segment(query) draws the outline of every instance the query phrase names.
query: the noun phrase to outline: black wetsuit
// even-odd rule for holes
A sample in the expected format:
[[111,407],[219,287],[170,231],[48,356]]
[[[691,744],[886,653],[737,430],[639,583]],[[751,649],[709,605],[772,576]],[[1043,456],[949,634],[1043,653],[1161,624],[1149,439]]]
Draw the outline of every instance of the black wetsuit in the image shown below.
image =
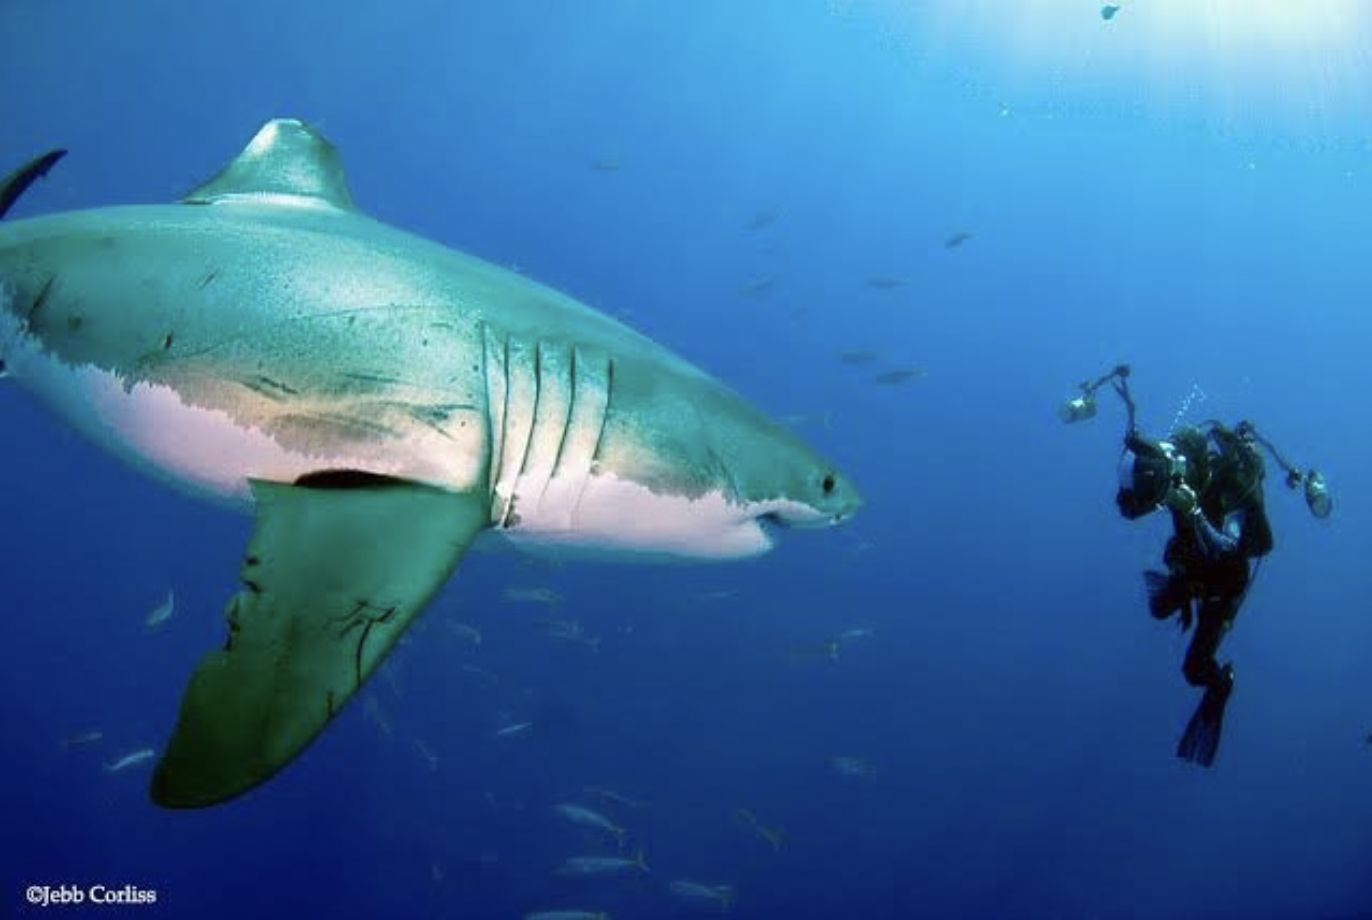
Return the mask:
[[1235,679],[1232,665],[1219,663],[1215,657],[1221,642],[1236,617],[1251,581],[1251,560],[1262,557],[1272,550],[1273,537],[1263,504],[1261,460],[1247,447],[1238,445],[1225,452],[1191,460],[1191,470],[1205,469],[1207,474],[1199,485],[1197,509],[1191,515],[1172,511],[1174,531],[1163,554],[1170,573],[1149,600],[1152,614],[1162,619],[1181,611],[1185,622],[1191,619],[1193,604],[1199,604],[1195,612],[1195,629],[1182,668],[1187,682],[1207,690],[1178,747],[1178,756],[1210,767],[1216,754],[1224,711]]

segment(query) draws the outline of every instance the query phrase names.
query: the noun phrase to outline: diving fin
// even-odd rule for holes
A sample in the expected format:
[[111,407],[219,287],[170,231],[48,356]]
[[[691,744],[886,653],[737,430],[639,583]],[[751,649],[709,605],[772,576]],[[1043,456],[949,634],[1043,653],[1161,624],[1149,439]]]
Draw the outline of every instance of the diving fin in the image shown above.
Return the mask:
[[37,179],[46,175],[52,167],[66,155],[66,149],[55,149],[37,157],[0,180],[0,218],[1,220],[14,204]]
[[178,724],[155,771],[149,793],[156,804],[176,808],[203,807],[231,799],[264,782],[293,759],[317,736],[373,671],[448,576],[479,531],[489,524],[489,498],[368,474],[328,473],[307,477],[293,485],[251,481],[257,522],[240,572],[244,588],[228,604],[229,639],[225,647],[206,656],[194,672],[182,701]]
[[1213,765],[1221,739],[1225,709],[1233,687],[1234,680],[1232,666],[1226,665],[1223,670],[1223,682],[1207,689],[1178,743],[1177,756],[1181,759],[1207,768]]

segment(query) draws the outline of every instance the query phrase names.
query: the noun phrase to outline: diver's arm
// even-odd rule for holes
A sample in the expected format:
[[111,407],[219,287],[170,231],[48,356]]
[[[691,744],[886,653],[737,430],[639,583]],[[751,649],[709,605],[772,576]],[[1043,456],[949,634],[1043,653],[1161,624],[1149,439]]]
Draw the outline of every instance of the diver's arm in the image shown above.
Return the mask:
[[1215,527],[1197,506],[1191,513],[1191,518],[1203,551],[1207,557],[1212,559],[1222,556],[1237,553],[1244,523],[1244,515],[1242,511],[1237,511],[1226,516],[1223,529]]

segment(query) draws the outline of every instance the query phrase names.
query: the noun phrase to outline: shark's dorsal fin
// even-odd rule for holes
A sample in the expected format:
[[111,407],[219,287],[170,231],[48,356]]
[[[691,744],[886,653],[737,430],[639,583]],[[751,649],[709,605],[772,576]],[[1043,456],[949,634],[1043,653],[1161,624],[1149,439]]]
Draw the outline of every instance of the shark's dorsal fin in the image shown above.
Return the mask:
[[277,199],[345,210],[356,210],[346,182],[337,149],[321,133],[297,119],[274,119],[263,126],[239,155],[214,177],[192,191],[181,200],[188,204],[212,204],[239,199]]

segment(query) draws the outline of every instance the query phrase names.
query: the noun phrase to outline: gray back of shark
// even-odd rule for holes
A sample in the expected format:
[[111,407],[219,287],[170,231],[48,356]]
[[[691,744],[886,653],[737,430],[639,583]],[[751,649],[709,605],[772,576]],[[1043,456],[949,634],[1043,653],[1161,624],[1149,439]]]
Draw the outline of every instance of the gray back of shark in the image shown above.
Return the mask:
[[[0,368],[69,422],[130,462],[197,494],[239,504],[255,513],[256,526],[241,568],[243,588],[228,604],[229,642],[200,663],[183,698],[179,722],[153,776],[153,800],[172,807],[203,806],[231,798],[265,781],[303,749],[361,685],[481,533],[493,533],[533,550],[630,558],[728,559],[758,554],[771,546],[767,523],[823,527],[847,520],[862,503],[852,483],[826,461],[715,379],[609,317],[522,276],[379,223],[355,209],[333,145],[297,120],[270,121],[220,174],[175,205],[104,208],[0,224]],[[35,176],[33,165],[0,183],[0,214]]]

